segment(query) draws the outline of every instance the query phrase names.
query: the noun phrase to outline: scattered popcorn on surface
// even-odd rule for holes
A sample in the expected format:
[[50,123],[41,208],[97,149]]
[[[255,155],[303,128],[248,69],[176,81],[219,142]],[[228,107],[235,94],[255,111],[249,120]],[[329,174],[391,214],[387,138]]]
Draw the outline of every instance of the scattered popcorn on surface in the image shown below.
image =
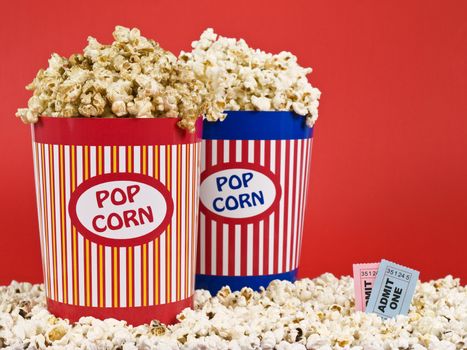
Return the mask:
[[101,44],[94,38],[88,37],[88,46],[84,48],[83,54],[75,54],[68,58],[53,54],[50,59],[48,68],[39,71],[35,79],[26,88],[34,92],[28,103],[28,108],[20,108],[16,114],[26,123],[36,123],[39,116],[66,117],[134,117],[138,118],[161,117],[181,117],[179,126],[192,131],[197,117],[206,112],[214,118],[221,118],[224,114],[213,103],[215,94],[207,89],[207,85],[196,78],[194,72],[181,64],[173,54],[160,48],[159,44],[140,35],[140,30],[117,26],[113,34],[115,41],[110,45]]
[[370,350],[384,349],[391,350],[405,349],[418,350],[452,350],[467,349],[467,287],[459,285],[459,280],[448,276],[443,279],[419,284],[408,316],[402,316],[384,321],[376,315],[354,311],[353,282],[349,276],[338,279],[331,274],[325,274],[315,279],[303,279],[294,283],[273,281],[267,289],[257,293],[246,287],[240,292],[233,293],[225,286],[214,298],[206,291],[200,290],[195,293],[195,310],[185,309],[178,317],[181,323],[171,326],[166,326],[156,321],[137,327],[127,326],[125,322],[109,319],[103,321],[89,317],[82,317],[78,323],[70,325],[67,321],[52,316],[45,308],[45,297],[42,285],[12,282],[9,286],[0,286],[0,347],[11,349],[117,349],[121,350],[172,349],[235,349],[322,350],[337,349]]
[[[300,115],[306,116],[307,126],[313,126],[318,117],[318,111],[320,92],[317,88],[312,87],[307,78],[307,74],[311,73],[311,68],[304,68],[297,64],[297,57],[288,52],[281,52],[277,54],[267,53],[258,49],[250,48],[243,39],[238,40],[219,36],[210,28],[203,32],[199,40],[192,43],[193,50],[189,52],[182,52],[179,57],[195,74],[198,78],[210,86],[215,95],[213,104],[220,109],[236,111],[241,110],[259,110],[264,111],[275,110],[293,111]],[[219,120],[219,113],[207,115],[209,120]]]

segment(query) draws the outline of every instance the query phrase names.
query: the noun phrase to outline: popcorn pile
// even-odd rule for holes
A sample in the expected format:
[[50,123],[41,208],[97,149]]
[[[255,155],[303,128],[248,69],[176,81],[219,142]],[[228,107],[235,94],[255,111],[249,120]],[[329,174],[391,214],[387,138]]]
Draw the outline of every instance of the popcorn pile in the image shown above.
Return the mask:
[[168,51],[161,48],[159,44],[142,36],[139,30],[117,26],[113,34],[115,41],[109,45],[100,44],[94,37],[88,37],[88,45],[81,54],[74,54],[68,58],[52,53],[48,68],[39,72],[27,89],[34,92],[28,103],[28,108],[19,108],[16,114],[26,123],[36,123],[39,116],[66,117],[134,117],[139,118],[162,117],[181,117],[179,126],[192,131],[197,117],[203,114],[209,121],[224,120],[224,110],[293,111],[305,117],[308,126],[312,127],[318,117],[320,91],[309,83],[307,76],[313,70],[299,66],[296,57],[288,52],[272,54],[250,48],[243,39],[238,40],[219,36],[210,28],[203,32],[199,40],[192,43],[193,51],[181,53],[178,58]]
[[113,34],[115,41],[109,45],[100,44],[94,37],[88,37],[88,45],[81,54],[75,54],[68,58],[53,54],[49,61],[48,69],[39,71],[33,82],[26,87],[34,92],[28,103],[28,108],[20,108],[16,114],[26,123],[36,123],[39,116],[66,117],[134,117],[139,118],[162,117],[180,117],[179,127],[193,131],[196,118],[205,113],[212,119],[222,118],[222,106],[214,104],[214,93],[208,90],[206,84],[196,78],[194,74],[185,64],[181,64],[173,54],[161,48],[159,44],[142,36],[139,30],[117,26]]
[[[281,52],[277,54],[267,53],[258,49],[250,48],[243,39],[238,40],[219,36],[210,28],[203,32],[199,40],[192,43],[193,50],[189,52],[181,52],[179,59],[195,72],[196,76],[211,88],[215,93],[215,103],[219,106],[224,105],[224,109],[228,111],[246,110],[275,111],[293,111],[302,116],[306,116],[307,126],[313,126],[318,117],[318,111],[320,92],[317,88],[312,87],[307,78],[307,74],[311,73],[312,69],[301,67],[297,62],[297,58],[289,52]],[[213,114],[209,120],[216,120],[219,114]]]
[[214,298],[206,291],[195,291],[195,310],[186,309],[178,316],[180,323],[168,327],[156,321],[137,327],[127,326],[125,322],[112,319],[103,321],[88,317],[82,317],[78,323],[71,325],[65,320],[55,318],[45,308],[45,297],[42,285],[12,282],[10,286],[0,287],[0,346],[12,349],[111,349],[129,350],[142,349],[259,349],[300,350],[304,349],[323,350],[337,349],[370,350],[382,349],[441,350],[452,350],[467,349],[467,288],[451,277],[419,284],[408,316],[402,316],[384,321],[376,315],[354,311],[353,282],[349,276],[338,279],[331,274],[325,274],[315,279],[303,279],[294,283],[273,281],[267,289],[257,293],[245,287],[241,292],[232,293],[226,286]]

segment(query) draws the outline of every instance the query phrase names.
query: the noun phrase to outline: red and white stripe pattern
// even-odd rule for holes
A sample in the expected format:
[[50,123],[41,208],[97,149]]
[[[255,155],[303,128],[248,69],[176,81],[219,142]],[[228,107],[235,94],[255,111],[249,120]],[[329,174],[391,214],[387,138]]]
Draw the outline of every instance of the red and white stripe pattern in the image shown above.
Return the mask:
[[248,223],[223,223],[200,213],[200,228],[197,263],[197,274],[225,276],[252,276],[276,274],[291,271],[297,268],[300,254],[308,180],[308,169],[311,156],[312,138],[291,140],[203,140],[202,147],[201,172],[215,165],[232,162],[245,162],[259,164],[267,168],[279,177],[282,194],[278,208],[266,218]]
[[[161,305],[186,299],[192,296],[194,289],[194,276],[196,237],[198,221],[198,196],[200,143],[147,146],[92,146],[49,144],[34,142],[33,146],[39,223],[46,293],[51,300],[77,306],[116,308]],[[97,244],[83,237],[71,223],[68,208],[71,193],[83,182],[95,176],[110,173],[134,173],[143,174],[156,178],[168,188],[174,203],[174,212],[169,225],[159,238],[144,244],[127,247],[116,247]]]

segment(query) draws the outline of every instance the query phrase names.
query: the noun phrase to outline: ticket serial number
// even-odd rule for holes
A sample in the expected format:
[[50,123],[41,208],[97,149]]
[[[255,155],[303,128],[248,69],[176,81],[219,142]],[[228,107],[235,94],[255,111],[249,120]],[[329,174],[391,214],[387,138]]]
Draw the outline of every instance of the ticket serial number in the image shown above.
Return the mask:
[[408,281],[410,280],[412,274],[391,268],[388,267],[386,270],[386,274],[398,278]]
[[360,276],[363,277],[373,277],[377,275],[377,270],[364,270],[360,272]]

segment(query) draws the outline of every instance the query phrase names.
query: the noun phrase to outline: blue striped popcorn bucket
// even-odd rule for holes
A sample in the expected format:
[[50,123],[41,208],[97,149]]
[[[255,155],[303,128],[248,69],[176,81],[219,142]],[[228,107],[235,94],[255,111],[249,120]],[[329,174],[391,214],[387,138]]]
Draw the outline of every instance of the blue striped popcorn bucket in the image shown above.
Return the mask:
[[277,279],[292,281],[296,279],[302,239],[312,145],[312,129],[306,126],[304,117],[288,111],[231,111],[223,122],[204,122],[201,158],[200,209],[196,283],[196,289],[207,289],[213,294],[227,284],[234,291],[246,286],[257,290],[261,286],[267,287],[272,280]]

